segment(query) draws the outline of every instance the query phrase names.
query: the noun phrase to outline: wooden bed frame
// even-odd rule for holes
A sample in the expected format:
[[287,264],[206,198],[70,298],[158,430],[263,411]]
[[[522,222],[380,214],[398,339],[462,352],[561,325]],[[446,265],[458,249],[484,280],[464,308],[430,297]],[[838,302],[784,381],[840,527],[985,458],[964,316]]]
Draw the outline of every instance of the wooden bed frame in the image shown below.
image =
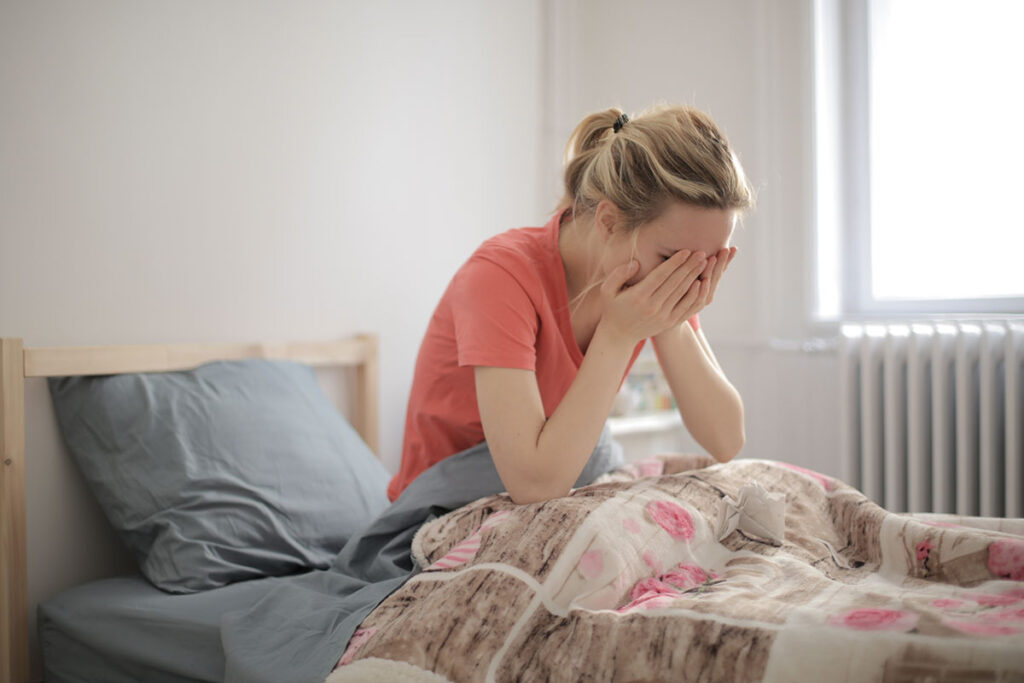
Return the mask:
[[190,369],[211,361],[262,358],[293,360],[315,367],[355,368],[357,378],[353,425],[374,452],[378,454],[378,341],[376,335],[357,335],[349,338],[333,341],[221,344],[134,345],[81,347],[46,347],[24,348],[22,338],[0,338],[0,681],[13,683],[26,682],[30,676],[28,587],[27,583],[25,462],[25,379],[35,377],[114,374],[141,372],[162,372]]

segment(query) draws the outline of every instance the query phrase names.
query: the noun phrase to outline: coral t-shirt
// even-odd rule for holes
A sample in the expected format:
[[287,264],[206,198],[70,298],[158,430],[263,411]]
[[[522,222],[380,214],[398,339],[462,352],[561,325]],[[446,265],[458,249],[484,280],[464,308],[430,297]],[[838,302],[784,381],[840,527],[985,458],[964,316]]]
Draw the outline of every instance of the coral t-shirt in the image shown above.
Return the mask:
[[[407,411],[400,469],[388,486],[387,495],[392,502],[422,472],[445,458],[481,443],[485,439],[477,404],[474,365],[534,370],[546,416],[551,416],[574,379],[583,358],[572,329],[564,268],[558,247],[559,213],[545,226],[509,230],[484,242],[456,273],[436,307],[419,350]],[[627,373],[645,343],[641,341],[635,348]]]

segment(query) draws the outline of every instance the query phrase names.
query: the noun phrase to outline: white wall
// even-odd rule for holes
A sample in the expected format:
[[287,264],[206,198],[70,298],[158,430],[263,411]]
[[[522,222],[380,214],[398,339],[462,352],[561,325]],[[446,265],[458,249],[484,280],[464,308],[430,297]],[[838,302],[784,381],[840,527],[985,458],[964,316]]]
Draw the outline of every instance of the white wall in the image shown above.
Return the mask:
[[[22,337],[29,346],[331,338],[371,330],[381,337],[381,440],[384,463],[397,468],[407,395],[418,345],[434,305],[454,270],[484,238],[510,227],[540,224],[549,208],[539,196],[541,34],[539,2],[280,2],[241,0],[195,3],[98,0],[93,2],[4,0],[0,13],[0,335]],[[129,567],[58,441],[44,382],[31,379],[27,399],[28,503],[30,598],[33,603],[72,583],[108,573],[112,558]],[[71,512],[83,505],[92,512],[83,519]],[[65,557],[84,558],[68,567]]]

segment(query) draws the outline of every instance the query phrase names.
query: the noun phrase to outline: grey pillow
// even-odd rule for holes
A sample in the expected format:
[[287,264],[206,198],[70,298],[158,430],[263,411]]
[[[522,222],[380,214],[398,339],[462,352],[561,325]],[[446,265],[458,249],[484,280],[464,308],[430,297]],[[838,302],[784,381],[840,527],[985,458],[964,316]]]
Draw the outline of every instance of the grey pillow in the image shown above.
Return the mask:
[[390,504],[385,493],[390,474],[321,391],[312,369],[296,362],[255,359],[207,363],[191,371],[50,378],[49,388],[63,437],[104,512],[138,560],[141,571],[155,586],[173,593],[195,593],[238,581],[328,567],[348,538],[368,524]]

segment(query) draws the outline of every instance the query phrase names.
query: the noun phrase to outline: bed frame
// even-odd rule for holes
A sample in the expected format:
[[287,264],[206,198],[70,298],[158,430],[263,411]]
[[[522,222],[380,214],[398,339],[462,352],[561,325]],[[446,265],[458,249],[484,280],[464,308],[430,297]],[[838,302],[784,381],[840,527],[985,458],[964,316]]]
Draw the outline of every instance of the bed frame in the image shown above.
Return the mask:
[[0,681],[13,683],[28,682],[30,675],[28,587],[27,582],[25,466],[25,379],[56,376],[116,374],[139,372],[163,372],[190,369],[211,361],[262,358],[292,360],[316,367],[354,368],[356,372],[356,395],[352,424],[378,457],[378,341],[376,336],[364,334],[333,341],[254,343],[96,346],[88,347],[46,347],[24,348],[22,338],[0,338]]

